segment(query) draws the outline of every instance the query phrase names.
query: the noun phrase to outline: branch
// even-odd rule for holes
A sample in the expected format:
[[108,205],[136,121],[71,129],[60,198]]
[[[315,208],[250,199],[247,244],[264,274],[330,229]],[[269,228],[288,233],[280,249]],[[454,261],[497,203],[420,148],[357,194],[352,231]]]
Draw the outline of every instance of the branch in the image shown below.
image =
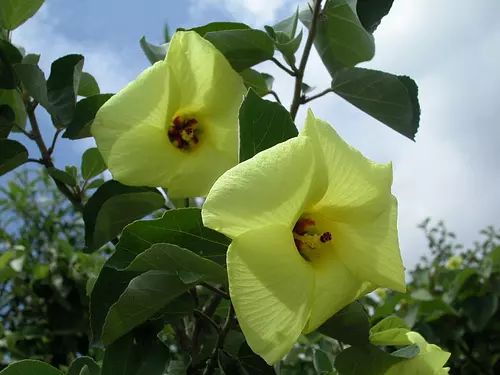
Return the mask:
[[52,143],[48,150],[50,156],[51,155],[54,151],[56,143],[57,140],[59,135],[63,130],[64,129],[60,128],[55,132],[52,142]]
[[327,88],[319,93],[308,97],[303,96],[301,99],[301,104],[304,104],[321,97],[331,92],[333,92],[333,89],[331,88]]
[[220,296],[225,299],[229,300],[230,298],[230,296],[224,291],[218,288],[213,286],[210,284],[206,282],[203,282],[199,284],[209,290]]
[[216,367],[219,349],[223,347],[225,339],[229,331],[235,314],[233,305],[230,303],[227,317],[225,322],[219,334],[215,345],[211,355],[204,370],[202,375],[212,375]]
[[301,88],[304,74],[306,66],[313,43],[315,37],[317,25],[321,8],[321,0],[315,0],[313,14],[312,18],[311,25],[302,56],[299,66],[295,76],[295,84],[293,100],[290,108],[290,112],[292,120],[295,120],[299,107],[301,103]]
[[280,61],[273,57],[272,59],[271,57],[271,61],[276,64],[276,65],[287,73],[291,76],[293,77],[296,76],[296,72],[288,68],[280,62]]
[[[33,140],[35,141],[41,154],[41,159],[40,161],[47,169],[55,167],[51,158],[51,154],[42,137],[39,125],[35,113],[35,109],[38,103],[36,102],[32,102],[27,107],[27,113],[32,129]],[[53,180],[59,190],[73,205],[76,210],[83,213],[83,203],[80,195],[71,191],[66,184],[52,177]]]

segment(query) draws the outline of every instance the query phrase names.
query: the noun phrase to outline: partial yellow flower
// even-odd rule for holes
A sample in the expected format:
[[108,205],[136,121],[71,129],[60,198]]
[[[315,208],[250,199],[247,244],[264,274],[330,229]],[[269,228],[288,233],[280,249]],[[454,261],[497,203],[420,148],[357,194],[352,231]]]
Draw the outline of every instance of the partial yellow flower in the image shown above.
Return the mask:
[[450,270],[455,270],[459,268],[463,262],[463,258],[462,257],[458,255],[454,255],[449,258],[447,264],[446,263],[446,268]]
[[375,294],[383,301],[387,299],[388,295],[387,290],[383,288],[378,288],[375,290]]
[[449,373],[450,367],[443,367],[450,357],[450,353],[442,350],[439,346],[427,343],[425,339],[417,332],[407,332],[407,337],[410,342],[419,346],[420,352],[417,356],[411,359],[400,362],[392,366],[384,375],[444,375]]
[[241,77],[235,72],[222,54],[210,43],[193,31],[177,32],[171,40],[166,58],[147,69],[101,107],[97,114],[91,130],[100,151],[114,179],[131,186],[167,187],[170,198],[205,196],[217,178],[238,162],[238,110],[246,92]]
[[392,166],[373,163],[356,150],[347,145],[327,123],[317,119],[309,111],[304,129],[299,136],[262,152],[228,171],[215,183],[204,204],[202,213],[204,225],[223,233],[233,239],[228,251],[227,259],[230,293],[240,325],[252,350],[263,357],[269,365],[278,362],[293,346],[300,334],[313,331],[339,310],[360,296],[382,286],[405,292],[404,270],[400,254],[397,232],[397,201],[391,193]]

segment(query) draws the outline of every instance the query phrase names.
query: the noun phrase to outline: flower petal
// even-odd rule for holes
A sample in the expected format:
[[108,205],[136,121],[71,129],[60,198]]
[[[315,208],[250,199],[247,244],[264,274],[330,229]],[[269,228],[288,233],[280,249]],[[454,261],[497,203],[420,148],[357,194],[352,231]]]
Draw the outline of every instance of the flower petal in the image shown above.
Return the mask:
[[[237,128],[237,118],[239,107],[246,91],[242,78],[232,68],[224,55],[209,42],[194,31],[175,32],[170,44],[165,61],[171,68],[181,88],[179,97],[181,108],[188,108],[198,113],[216,128],[229,126],[232,130]],[[233,118],[235,123],[228,123],[219,119]]]
[[314,275],[315,279],[311,315],[303,333],[308,333],[314,331],[333,315],[356,299],[374,289],[370,283],[359,281],[340,260],[339,258],[334,255],[326,261],[314,266]]
[[230,157],[228,154],[220,151],[207,141],[199,145],[198,149],[191,152],[184,159],[183,164],[178,168],[177,172],[170,181],[168,187],[168,195],[170,198],[193,197],[205,197],[215,182],[223,173],[237,164],[237,152]]
[[[163,130],[165,135],[161,138],[167,137],[167,120],[172,117],[178,105],[178,89],[172,80],[165,62],[157,62],[143,72],[133,81],[118,93],[110,98],[99,110],[91,127],[92,134],[105,161],[110,157],[110,153],[115,143],[124,133],[140,125],[156,127]],[[139,152],[136,157],[142,159]]]
[[249,231],[234,239],[228,250],[227,263],[231,298],[242,330],[250,347],[269,364],[273,364],[282,359],[294,345],[305,325],[310,313],[311,298],[314,281],[312,268],[300,255],[295,246],[290,228],[278,225],[273,225]]
[[375,219],[368,222],[362,220],[358,222],[344,223],[340,222],[334,223],[333,236],[333,243],[336,248],[335,252],[352,273],[360,280],[368,281],[379,287],[385,287],[405,293],[405,275],[400,252],[397,229],[397,203],[396,198],[392,196],[391,203],[387,210]]
[[107,161],[108,167],[112,174],[113,178],[127,185],[134,186],[149,186],[156,187],[160,186],[164,187],[169,186],[171,178],[176,174],[189,155],[184,154],[183,152],[172,145],[165,130],[158,127],[145,124],[133,128],[124,134],[114,143]]
[[301,136],[309,136],[314,141],[317,159],[323,161],[328,172],[328,188],[322,200],[318,203],[318,207],[330,212],[330,217],[334,220],[348,221],[353,217],[369,220],[384,211],[390,201],[392,180],[392,166],[390,162],[386,165],[375,163],[366,158],[357,150],[347,144],[328,123],[315,118],[309,109]]
[[275,224],[283,225],[291,229],[304,209],[312,201],[316,201],[321,197],[325,187],[319,186],[317,181],[313,181],[313,175],[315,168],[313,153],[310,140],[306,137],[291,139],[259,153],[252,158],[232,168],[219,178],[212,188],[203,207],[202,214],[204,225],[233,238],[249,230]]

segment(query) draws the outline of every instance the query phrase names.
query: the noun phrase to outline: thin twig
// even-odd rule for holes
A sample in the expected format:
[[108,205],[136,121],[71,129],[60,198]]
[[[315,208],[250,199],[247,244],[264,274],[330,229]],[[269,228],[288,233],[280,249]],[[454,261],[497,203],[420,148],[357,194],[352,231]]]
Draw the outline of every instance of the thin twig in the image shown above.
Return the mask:
[[48,150],[50,156],[51,155],[54,151],[56,143],[57,140],[59,135],[63,130],[61,127],[59,130],[58,128],[54,135],[51,146],[50,146]]
[[27,162],[31,162],[43,165],[45,164],[39,159],[28,158],[26,161]]
[[280,62],[280,61],[273,57],[272,59],[271,57],[271,61],[276,64],[276,65],[287,73],[291,76],[293,77],[296,76],[296,72],[288,68]]
[[[222,298],[219,294],[215,294],[211,296],[211,297],[203,307],[202,312],[210,318],[215,312],[217,308],[222,300]],[[203,320],[197,318],[195,321],[193,330],[192,339],[192,347],[194,351],[198,350],[199,344],[199,338],[204,328]]]
[[308,37],[306,41],[304,49],[298,69],[295,75],[295,84],[293,100],[290,108],[290,112],[292,120],[295,120],[299,107],[301,103],[301,97],[302,83],[306,66],[316,33],[316,30],[320,12],[321,10],[321,0],[315,0],[314,8],[312,18],[311,25],[309,31]]
[[216,367],[218,357],[219,349],[223,347],[225,339],[229,331],[235,314],[234,309],[232,304],[230,302],[228,313],[224,324],[219,334],[215,345],[211,355],[207,363],[202,375],[212,375]]
[[14,122],[13,125],[13,126],[30,139],[33,139],[33,134],[27,131],[19,125],[18,124]]
[[327,88],[319,93],[308,97],[303,96],[301,99],[301,104],[304,104],[321,97],[329,93],[333,92],[333,89],[331,88]]
[[206,282],[201,282],[200,285],[209,290],[219,295],[223,298],[229,300],[230,298],[229,294],[228,294],[224,291]]
[[198,316],[202,318],[207,322],[214,328],[217,333],[220,332],[220,327],[212,318],[207,315],[202,311],[195,309],[194,308],[193,313]]
[[270,90],[268,94],[272,95],[276,100],[279,104],[283,104],[282,103],[276,92],[272,90]]

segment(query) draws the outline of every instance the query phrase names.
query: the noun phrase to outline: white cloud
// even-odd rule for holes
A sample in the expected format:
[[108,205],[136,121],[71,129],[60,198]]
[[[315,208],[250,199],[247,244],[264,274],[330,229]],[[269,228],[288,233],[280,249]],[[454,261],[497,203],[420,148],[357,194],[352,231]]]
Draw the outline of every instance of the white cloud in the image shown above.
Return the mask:
[[[497,118],[497,89],[500,85],[500,71],[497,66],[496,51],[491,47],[500,45],[500,25],[494,20],[500,9],[500,2],[458,2],[451,0],[398,0],[375,34],[377,53],[373,61],[362,65],[375,69],[412,76],[419,85],[422,116],[416,143],[411,142],[332,94],[312,102],[311,107],[317,116],[329,121],[343,137],[369,157],[380,162],[394,161],[394,191],[399,201],[399,221],[401,245],[406,266],[411,268],[427,248],[426,240],[416,225],[427,216],[443,220],[468,245],[478,237],[478,231],[487,225],[500,223],[500,213],[493,208],[500,206],[500,176],[498,170],[500,129]],[[328,87],[330,79],[317,53],[313,48],[306,74],[306,82],[321,89]],[[276,76],[275,87],[285,105],[289,105],[293,89],[293,80],[271,63],[264,63],[259,68]],[[305,116],[305,108],[300,109],[296,122],[301,125]],[[285,12],[273,7],[272,17]],[[285,9],[298,3],[289,1]],[[237,13],[234,19],[242,19]]]

